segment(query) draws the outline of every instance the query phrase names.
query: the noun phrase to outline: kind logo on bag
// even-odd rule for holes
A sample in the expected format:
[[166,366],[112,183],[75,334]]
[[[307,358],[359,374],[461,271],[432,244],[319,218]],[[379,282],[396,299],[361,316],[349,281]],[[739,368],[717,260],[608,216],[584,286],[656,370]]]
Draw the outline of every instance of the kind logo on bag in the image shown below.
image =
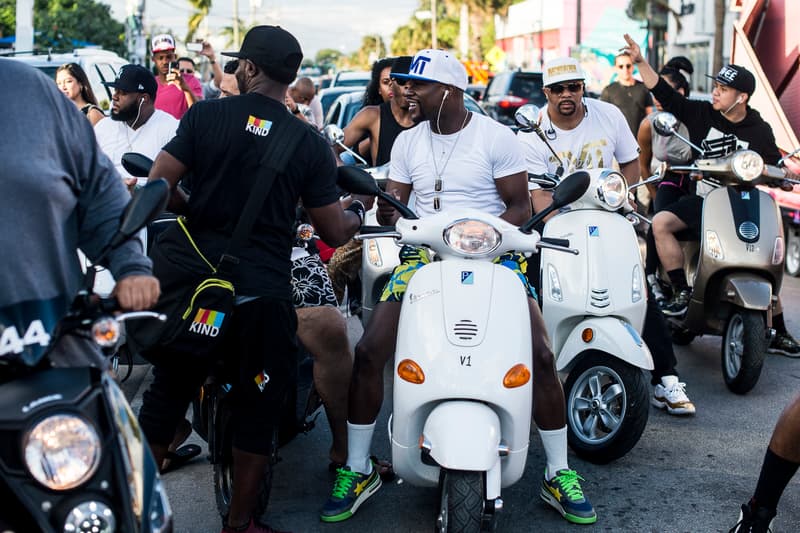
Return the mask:
[[190,332],[211,337],[216,337],[219,333],[221,327],[225,318],[225,313],[217,311],[199,308],[197,313],[189,328]]

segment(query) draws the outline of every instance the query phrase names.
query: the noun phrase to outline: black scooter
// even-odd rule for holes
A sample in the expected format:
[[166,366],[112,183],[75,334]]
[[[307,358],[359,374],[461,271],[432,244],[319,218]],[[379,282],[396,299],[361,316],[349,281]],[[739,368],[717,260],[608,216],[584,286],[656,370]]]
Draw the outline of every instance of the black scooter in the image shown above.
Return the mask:
[[[116,346],[122,321],[135,318],[165,318],[149,311],[111,315],[118,308],[114,299],[101,299],[91,293],[95,270],[89,269],[83,288],[75,298],[67,315],[58,320],[52,333],[47,326],[49,317],[37,315],[37,307],[0,317],[0,471],[0,530],[19,532],[172,532],[172,512],[154,461],[133,411],[110,373],[90,364],[94,361],[103,365]],[[152,182],[136,193],[127,208],[118,232],[104,250],[103,256],[132,237],[165,206],[168,192],[166,181]]]

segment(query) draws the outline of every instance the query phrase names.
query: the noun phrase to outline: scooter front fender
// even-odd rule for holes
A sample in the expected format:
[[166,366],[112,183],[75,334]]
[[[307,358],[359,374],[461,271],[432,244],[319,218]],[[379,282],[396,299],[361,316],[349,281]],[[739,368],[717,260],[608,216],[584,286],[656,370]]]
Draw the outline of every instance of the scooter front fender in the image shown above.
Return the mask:
[[[589,317],[577,324],[568,335],[566,341],[557,356],[556,366],[559,372],[568,370],[578,355],[588,350],[594,350],[607,353],[628,363],[646,370],[652,370],[654,366],[650,350],[636,331],[628,322],[616,317]],[[587,343],[583,339],[583,331],[588,328],[592,330],[591,340]]]
[[430,447],[430,455],[440,466],[451,470],[488,471],[496,467],[500,459],[498,450],[501,438],[501,429],[500,420],[496,413],[485,404],[473,401],[447,401],[436,406],[427,417],[423,429],[423,435]]
[[722,293],[719,298],[722,301],[729,302],[741,308],[759,310],[766,310],[770,308],[772,303],[772,284],[763,277],[745,273],[733,273],[724,277],[721,285],[722,289]]

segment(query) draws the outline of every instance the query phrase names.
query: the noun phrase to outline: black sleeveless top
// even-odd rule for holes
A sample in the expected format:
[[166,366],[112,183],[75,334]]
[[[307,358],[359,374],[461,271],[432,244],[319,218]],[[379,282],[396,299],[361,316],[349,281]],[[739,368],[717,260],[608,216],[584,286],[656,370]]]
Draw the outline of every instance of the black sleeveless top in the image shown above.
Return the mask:
[[395,140],[399,133],[407,129],[399,124],[395,119],[391,111],[391,106],[390,102],[385,102],[379,105],[380,113],[380,121],[378,150],[376,155],[375,166],[380,166],[390,161],[391,149]]
[[88,114],[91,109],[96,109],[102,113],[105,114],[101,108],[96,105],[92,104],[87,104],[80,109],[85,115],[89,115]]

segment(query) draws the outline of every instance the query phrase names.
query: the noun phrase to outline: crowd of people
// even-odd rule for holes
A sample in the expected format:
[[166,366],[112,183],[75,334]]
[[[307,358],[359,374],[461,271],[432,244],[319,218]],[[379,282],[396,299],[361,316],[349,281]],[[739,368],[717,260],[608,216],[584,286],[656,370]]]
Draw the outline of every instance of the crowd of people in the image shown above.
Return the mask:
[[[68,211],[113,197],[115,209],[122,209],[120,176],[131,191],[142,183],[121,166],[124,152],[139,152],[154,161],[149,178],[165,178],[173,189],[168,210],[184,217],[197,246],[207,257],[223,256],[254,183],[269,164],[260,157],[275,140],[270,132],[296,130],[300,139],[267,197],[232,274],[237,293],[231,332],[207,362],[188,368],[164,346],[154,346],[154,380],[144,395],[139,420],[162,470],[192,457],[174,453],[191,432],[184,415],[216,359],[223,359],[239,395],[233,409],[233,499],[222,532],[273,531],[254,517],[256,486],[269,467],[270,429],[279,423],[275,406],[292,382],[297,337],[315,358],[314,382],[323,400],[332,431],[329,469],[336,474],[333,488],[319,515],[323,523],[347,520],[378,491],[392,466],[370,454],[375,422],[383,402],[383,369],[393,356],[400,310],[409,278],[430,259],[424,250],[405,247],[362,336],[352,351],[339,304],[358,273],[362,249],[353,240],[375,198],[355,195],[342,199],[335,182],[341,149],[332,150],[321,136],[322,110],[312,79],[296,77],[304,54],[296,38],[280,27],[258,26],[247,32],[241,47],[222,67],[208,41],[199,52],[214,73],[206,84],[197,79],[195,59],[177,56],[175,39],[166,33],[151,38],[152,71],[138,65],[125,65],[107,85],[114,92],[108,118],[98,106],[85,72],[73,62],[57,69],[56,87],[86,116],[70,146],[83,148],[85,154],[63,154],[44,165],[88,169],[84,178],[109,191],[63,207]],[[415,194],[415,211],[423,218],[454,206],[481,209],[519,226],[553,201],[550,193],[528,183],[528,174],[547,174],[563,163],[566,171],[616,165],[630,185],[648,177],[658,162],[687,163],[698,156],[689,146],[653,133],[653,112],[664,109],[678,117],[680,131],[696,145],[748,147],[773,164],[781,157],[770,127],[748,103],[756,88],[754,75],[739,65],[726,65],[715,77],[711,103],[689,100],[692,64],[684,57],[671,58],[657,73],[645,60],[637,44],[626,35],[624,48],[614,59],[616,78],[596,101],[585,97],[586,76],[577,59],[557,57],[542,67],[547,106],[539,116],[561,161],[534,135],[513,130],[464,107],[467,73],[455,56],[439,49],[375,62],[362,109],[344,130],[344,144],[359,152],[374,166],[391,165],[386,190],[405,204]],[[645,269],[651,291],[642,334],[654,357],[652,404],[674,415],[692,415],[697,411],[676,371],[677,363],[664,316],[684,314],[691,292],[675,234],[685,229],[698,234],[703,192],[686,173],[672,172],[650,190],[652,219]],[[563,392],[537,300],[536,277],[523,254],[508,254],[500,262],[517,274],[528,297],[534,381],[533,417],[547,458],[539,496],[571,523],[592,524],[598,516],[581,486],[582,477],[568,465],[566,411]],[[753,498],[743,506],[734,531],[765,531],[775,516],[780,495],[800,463],[800,395],[785,409],[773,433]],[[113,266],[122,307],[137,309],[153,306],[159,293],[147,257],[133,257],[129,246],[118,253],[126,260]],[[335,249],[329,263],[293,261],[290,253],[299,204],[324,243]],[[800,346],[788,332],[779,303],[772,321],[777,333],[770,350],[800,358]],[[654,280],[659,263],[671,280],[673,297],[665,299]],[[378,222],[392,225],[400,215],[389,204],[378,201]],[[41,92],[38,77],[28,72],[30,90]],[[74,282],[49,291],[64,296]],[[38,296],[39,289],[31,289],[20,301]],[[317,287],[313,299],[300,287]],[[70,263],[63,253],[52,262]]]

